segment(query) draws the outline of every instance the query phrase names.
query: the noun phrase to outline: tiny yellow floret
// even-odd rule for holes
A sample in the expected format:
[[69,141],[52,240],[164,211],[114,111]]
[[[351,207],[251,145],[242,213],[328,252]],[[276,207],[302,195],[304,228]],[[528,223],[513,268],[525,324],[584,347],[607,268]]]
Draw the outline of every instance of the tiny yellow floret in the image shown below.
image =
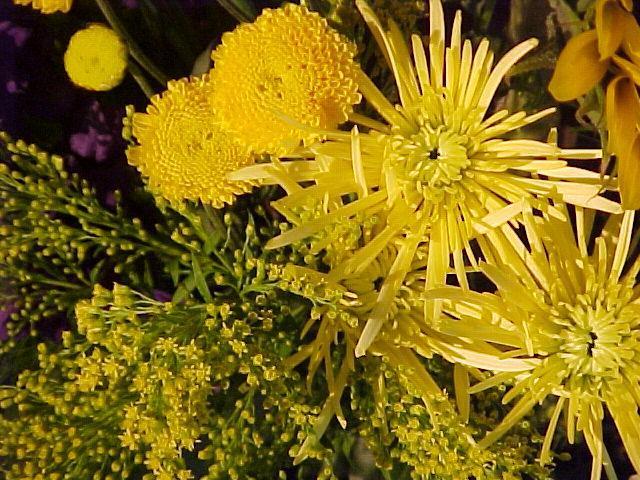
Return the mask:
[[73,3],[73,0],[14,0],[14,4],[19,5],[26,6],[30,5],[33,9],[38,10],[45,14],[49,14],[57,12],[61,12],[65,13],[69,11]]
[[222,37],[222,44],[211,54],[215,64],[210,77],[216,88],[211,103],[218,112],[226,127],[237,135],[241,142],[257,152],[282,153],[310,138],[309,132],[296,126],[301,125],[323,128],[333,128],[346,121],[353,105],[360,101],[356,80],[357,67],[353,60],[357,47],[327,26],[325,19],[301,6],[290,4],[278,9],[266,9],[254,23],[242,25]]
[[208,103],[208,98],[211,93],[211,85],[206,78],[183,79],[169,82],[167,91],[153,97],[145,113],[135,113],[132,120],[133,134],[139,145],[129,148],[127,152],[128,162],[137,167],[148,180],[150,189],[170,201],[199,200],[217,207],[233,202],[234,196],[250,191],[255,182],[226,180],[226,174],[238,168],[253,163],[253,158],[235,138],[223,129]]
[[112,89],[121,83],[127,67],[127,49],[124,43],[112,29],[100,24],[93,24],[88,27],[75,33],[71,38],[64,57],[64,63],[66,71],[73,83],[88,90],[105,91]]

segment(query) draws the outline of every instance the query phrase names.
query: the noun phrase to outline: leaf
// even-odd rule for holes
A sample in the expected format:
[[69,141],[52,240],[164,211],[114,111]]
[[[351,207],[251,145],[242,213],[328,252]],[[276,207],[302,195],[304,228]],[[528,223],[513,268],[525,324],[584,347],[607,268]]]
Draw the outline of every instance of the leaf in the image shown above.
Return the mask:
[[180,275],[180,267],[178,258],[173,258],[168,264],[168,269],[174,286],[178,284],[179,279]]
[[199,292],[203,298],[207,303],[212,303],[213,299],[207,284],[199,262],[196,256],[192,253],[191,257],[192,263],[193,274],[196,286]]
[[257,11],[255,5],[249,0],[218,0],[218,3],[236,19],[241,22],[253,22],[257,16]]

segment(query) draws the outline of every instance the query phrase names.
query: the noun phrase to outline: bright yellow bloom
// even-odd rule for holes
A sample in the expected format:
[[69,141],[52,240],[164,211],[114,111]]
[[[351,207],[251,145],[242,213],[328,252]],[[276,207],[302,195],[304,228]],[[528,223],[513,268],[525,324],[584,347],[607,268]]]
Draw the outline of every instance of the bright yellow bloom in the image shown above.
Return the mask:
[[71,38],[64,56],[64,63],[66,71],[73,83],[88,90],[107,91],[119,85],[124,77],[127,65],[127,49],[124,43],[112,29],[100,24],[93,24],[88,27],[75,33]]
[[49,14],[57,12],[61,12],[65,13],[69,11],[73,3],[73,0],[13,0],[15,5],[21,5],[26,6],[31,5],[32,9],[38,10],[45,14]]
[[290,125],[284,116],[306,125],[322,128],[333,128],[345,121],[354,104],[360,101],[356,83],[357,67],[353,61],[356,47],[330,28],[324,19],[301,6],[288,4],[278,9],[265,9],[254,23],[243,24],[232,32],[223,35],[222,44],[211,54],[215,63],[210,75],[215,88],[212,98],[212,104],[227,128],[255,152],[285,152],[311,137],[310,133]]
[[[518,45],[494,66],[488,40],[483,40],[474,55],[470,40],[462,42],[460,13],[456,17],[449,47],[445,47],[445,30],[443,9],[440,0],[430,0],[431,30],[428,61],[421,37],[412,36],[413,59],[399,30],[392,21],[386,32],[366,3],[359,1],[358,6],[389,61],[396,80],[401,104],[393,106],[363,73],[357,81],[364,96],[387,123],[354,114],[351,118],[366,129],[366,133],[308,129],[328,140],[309,146],[308,151],[300,153],[313,159],[258,165],[233,174],[232,179],[261,178],[267,182],[280,184],[288,191],[287,207],[280,210],[295,226],[267,244],[270,249],[298,241],[357,214],[366,216],[379,215],[381,220],[370,239],[361,239],[360,249],[350,258],[332,269],[330,276],[335,282],[361,271],[391,243],[396,248],[392,265],[383,283],[356,349],[357,356],[364,354],[389,316],[390,309],[420,246],[427,243],[425,290],[445,284],[447,275],[454,270],[461,285],[467,285],[465,269],[465,250],[468,262],[476,263],[471,241],[480,234],[518,218],[525,200],[542,205],[551,197],[559,197],[571,203],[617,212],[620,206],[599,196],[600,188],[598,174],[566,166],[565,158],[599,158],[600,150],[563,150],[555,144],[523,139],[505,139],[506,135],[554,112],[550,109],[528,116],[523,112],[512,114],[504,110],[488,116],[489,106],[502,78],[514,63],[538,43],[533,39]],[[310,221],[303,220],[291,209],[313,201],[322,201],[324,214]],[[437,310],[434,306],[427,317],[436,318]],[[300,182],[315,182],[314,186],[300,187]],[[486,243],[478,238],[481,248]],[[453,270],[449,265],[453,254]]]
[[127,149],[128,159],[148,180],[151,189],[168,200],[178,202],[184,200],[201,201],[217,207],[233,202],[234,196],[250,191],[254,183],[245,181],[227,181],[226,174],[238,168],[253,163],[253,158],[235,138],[222,129],[208,102],[212,85],[205,79],[195,79],[170,81],[166,91],[153,97],[145,113],[135,113],[132,120],[133,134],[140,145]]
[[[541,460],[548,463],[550,445],[562,411],[565,412],[567,438],[573,443],[576,430],[582,432],[593,455],[592,480],[599,480],[603,463],[610,479],[616,478],[603,442],[602,423],[605,407],[613,418],[634,468],[640,472],[640,324],[640,292],[636,278],[640,270],[640,258],[627,262],[632,233],[634,212],[611,216],[590,253],[588,245],[594,214],[577,208],[577,243],[571,223],[548,215],[538,216],[529,211],[523,216],[530,248],[520,243],[514,247],[506,243],[496,244],[495,265],[482,265],[481,269],[496,286],[497,294],[481,294],[448,287],[426,293],[427,298],[444,299],[445,316],[439,325],[442,332],[478,341],[488,341],[497,346],[495,365],[479,364],[471,356],[458,360],[467,364],[500,372],[472,386],[472,394],[511,380],[514,386],[504,395],[503,404],[520,398],[500,425],[478,444],[486,447],[503,435],[536,405],[551,397],[557,399],[541,451]],[[503,372],[498,359],[529,360],[532,365],[517,372]]]
[[640,27],[631,12],[633,5],[631,0],[598,0],[596,6],[595,29],[584,32],[572,38],[561,53],[548,89],[558,101],[569,101],[585,94],[603,79],[610,67],[615,66],[616,76],[608,83],[606,97],[605,113],[609,135],[608,150],[617,156],[619,186],[623,209],[640,209],[640,189],[637,182],[640,177],[640,133],[637,128],[640,121],[640,102],[635,84],[640,86]]

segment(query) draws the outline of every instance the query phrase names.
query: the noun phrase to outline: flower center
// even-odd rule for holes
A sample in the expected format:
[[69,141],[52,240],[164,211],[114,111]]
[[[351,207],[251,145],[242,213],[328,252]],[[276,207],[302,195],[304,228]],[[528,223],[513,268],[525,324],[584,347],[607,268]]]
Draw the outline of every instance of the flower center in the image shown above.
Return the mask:
[[391,137],[387,154],[388,166],[392,175],[397,183],[409,205],[415,206],[424,202],[440,202],[446,193],[453,193],[455,189],[455,183],[462,179],[463,172],[470,163],[467,153],[465,136],[451,132],[442,127],[432,132],[423,126],[417,134],[407,137],[396,135]]
[[[460,121],[463,115],[458,114],[445,92],[441,94],[428,94],[421,98],[416,104],[405,113],[415,122],[416,128],[410,135],[398,129],[389,137],[385,158],[388,178],[400,189],[409,206],[415,208],[425,203],[438,203],[448,194],[455,194],[457,190],[456,183],[462,179],[464,172],[470,164],[470,148],[472,144],[466,132],[465,123]],[[471,115],[465,121],[474,123],[476,118]]]
[[563,359],[572,377],[590,381],[599,381],[604,378],[613,379],[619,377],[620,370],[630,362],[636,362],[640,353],[638,322],[636,308],[631,306],[623,306],[616,308],[612,305],[603,305],[596,301],[590,304],[580,301],[577,306],[562,305],[561,317],[555,322],[564,326],[559,336],[560,344],[559,356]]

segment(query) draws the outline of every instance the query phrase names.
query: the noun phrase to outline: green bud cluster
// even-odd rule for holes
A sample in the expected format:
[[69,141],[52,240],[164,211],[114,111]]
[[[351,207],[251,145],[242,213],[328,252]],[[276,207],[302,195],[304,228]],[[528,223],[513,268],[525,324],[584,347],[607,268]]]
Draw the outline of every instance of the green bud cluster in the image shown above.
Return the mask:
[[106,279],[117,278],[139,287],[153,288],[152,266],[156,258],[179,258],[184,252],[163,235],[149,233],[139,218],[129,218],[120,205],[118,192],[113,212],[100,204],[93,188],[76,174],[70,174],[63,169],[63,158],[51,155],[21,141],[13,142],[8,135],[0,133],[0,250],[0,275],[3,279],[2,292],[6,303],[14,312],[8,325],[8,332],[12,337],[27,329],[36,334],[34,326],[40,321],[58,315],[70,315],[77,301],[90,296],[93,285]]

